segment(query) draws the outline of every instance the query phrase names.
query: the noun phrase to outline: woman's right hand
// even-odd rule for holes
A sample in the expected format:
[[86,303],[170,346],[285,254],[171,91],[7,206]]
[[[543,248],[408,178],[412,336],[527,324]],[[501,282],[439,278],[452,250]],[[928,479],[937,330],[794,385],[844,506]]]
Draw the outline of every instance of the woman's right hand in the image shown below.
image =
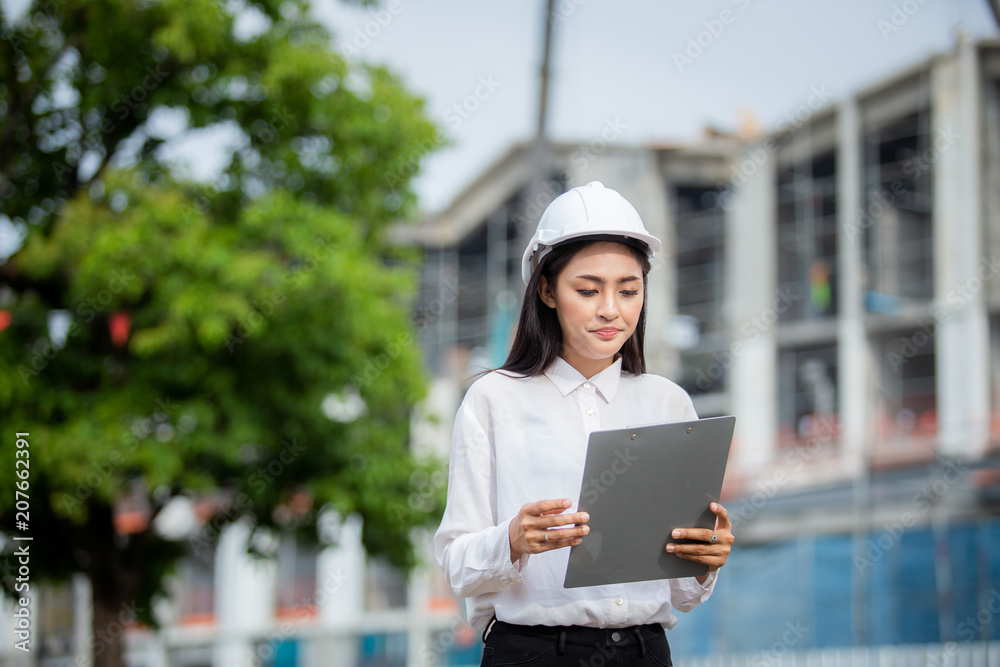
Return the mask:
[[[589,515],[584,512],[568,515],[561,514],[573,504],[569,499],[539,500],[525,504],[515,518],[511,520],[509,530],[511,560],[512,564],[525,554],[533,554],[581,543],[581,538],[589,532],[589,527],[584,525],[589,519]],[[569,524],[576,524],[575,527],[557,528]]]

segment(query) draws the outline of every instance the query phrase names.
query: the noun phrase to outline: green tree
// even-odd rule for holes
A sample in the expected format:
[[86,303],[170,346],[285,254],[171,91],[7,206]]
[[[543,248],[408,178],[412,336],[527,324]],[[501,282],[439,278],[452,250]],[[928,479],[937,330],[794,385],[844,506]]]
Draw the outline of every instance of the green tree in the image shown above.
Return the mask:
[[[166,540],[145,521],[126,523],[125,505],[151,519],[179,493],[213,499],[215,513],[198,539],[213,537],[226,522],[249,516],[257,527],[297,527],[308,534],[323,506],[364,517],[364,547],[404,567],[414,563],[408,530],[436,519],[441,494],[414,504],[412,483],[435,466],[408,451],[409,419],[425,388],[409,308],[414,283],[408,255],[382,241],[387,223],[412,215],[416,201],[408,182],[426,151],[441,143],[422,106],[385,68],[346,62],[301,1],[222,4],[209,0],[43,0],[15,20],[0,15],[0,215],[25,231],[25,242],[0,268],[0,305],[10,317],[0,336],[0,409],[4,425],[0,449],[0,529],[9,536],[30,534],[31,581],[85,571],[93,586],[95,645],[126,608],[151,623],[150,605],[185,544]],[[221,172],[209,182],[196,182],[171,153],[167,127],[180,121],[188,137],[223,130],[233,139]],[[17,528],[14,490],[19,483],[30,499],[27,533]],[[54,310],[68,313],[71,323],[64,340],[50,340],[48,320]],[[95,652],[98,666],[121,664],[121,645],[114,638]],[[29,471],[17,476],[15,432],[27,432]],[[5,590],[15,587],[8,557]]]

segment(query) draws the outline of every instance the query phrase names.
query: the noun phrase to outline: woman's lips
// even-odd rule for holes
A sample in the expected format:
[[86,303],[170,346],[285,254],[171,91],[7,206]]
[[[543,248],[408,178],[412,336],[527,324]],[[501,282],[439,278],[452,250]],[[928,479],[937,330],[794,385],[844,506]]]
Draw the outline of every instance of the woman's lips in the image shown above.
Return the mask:
[[603,339],[612,339],[619,333],[619,329],[609,328],[603,328],[605,329],[600,329],[593,332]]

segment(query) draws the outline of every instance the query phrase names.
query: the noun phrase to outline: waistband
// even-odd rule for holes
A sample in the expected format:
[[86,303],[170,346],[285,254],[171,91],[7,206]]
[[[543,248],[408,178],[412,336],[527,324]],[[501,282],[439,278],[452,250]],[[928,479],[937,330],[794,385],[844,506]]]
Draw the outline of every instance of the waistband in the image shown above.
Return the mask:
[[645,641],[665,637],[664,628],[658,624],[637,625],[621,628],[596,628],[578,625],[570,626],[518,625],[497,620],[488,625],[484,638],[495,633],[499,636],[510,634],[528,635],[545,638],[557,643],[557,652],[561,655],[566,644],[570,644],[594,647],[601,647],[638,645],[640,656],[644,657],[646,652]]

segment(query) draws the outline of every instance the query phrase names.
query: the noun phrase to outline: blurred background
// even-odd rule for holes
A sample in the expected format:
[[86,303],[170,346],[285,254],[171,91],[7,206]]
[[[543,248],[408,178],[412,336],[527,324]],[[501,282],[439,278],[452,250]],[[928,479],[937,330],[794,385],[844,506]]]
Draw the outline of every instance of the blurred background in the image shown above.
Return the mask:
[[737,426],[723,492],[738,541],[711,598],[668,632],[675,663],[694,665],[1000,665],[1000,310],[1000,4],[994,0],[847,0],[837,3],[743,0],[678,3],[516,0],[493,4],[429,1],[1,0],[0,5],[0,438],[1,665],[180,667],[479,664],[482,643],[433,560],[430,541],[443,507],[452,418],[475,372],[504,362],[522,296],[520,256],[545,205],[568,188],[598,179],[625,195],[664,244],[649,278],[646,355],[650,368],[687,389],[701,417],[736,414]]

